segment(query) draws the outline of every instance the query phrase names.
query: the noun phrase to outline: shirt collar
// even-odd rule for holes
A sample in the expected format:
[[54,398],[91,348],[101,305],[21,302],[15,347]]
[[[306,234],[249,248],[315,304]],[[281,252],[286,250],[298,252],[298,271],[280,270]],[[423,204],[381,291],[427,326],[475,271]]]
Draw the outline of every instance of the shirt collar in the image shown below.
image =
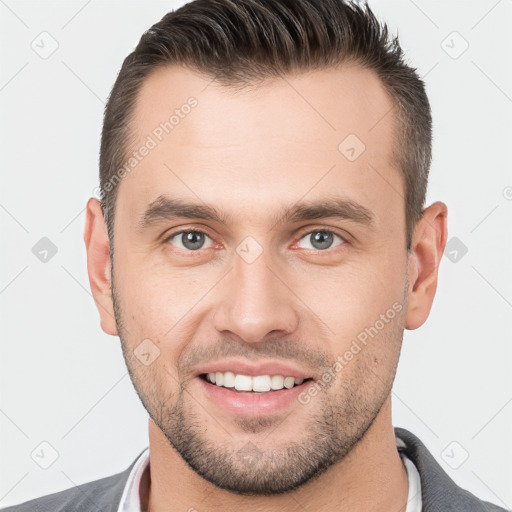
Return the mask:
[[149,459],[149,446],[137,458],[128,477],[119,505],[117,512],[142,512],[143,508],[142,504],[144,504],[144,510],[147,506],[147,492],[149,488]]
[[407,473],[409,485],[407,504],[407,508],[405,512],[422,512],[422,504],[421,481],[419,473],[414,463],[407,454],[407,445],[401,438],[396,435],[395,436],[397,448]]

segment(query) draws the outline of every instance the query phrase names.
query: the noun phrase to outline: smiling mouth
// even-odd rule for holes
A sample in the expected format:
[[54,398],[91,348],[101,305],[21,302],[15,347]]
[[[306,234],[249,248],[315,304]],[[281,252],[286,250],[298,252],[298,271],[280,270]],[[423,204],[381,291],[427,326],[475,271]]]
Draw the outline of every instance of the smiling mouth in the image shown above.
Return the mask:
[[210,385],[221,387],[233,392],[253,395],[257,395],[295,388],[303,385],[307,382],[314,379],[310,378],[301,379],[303,378],[286,377],[281,375],[264,375],[255,377],[227,372],[217,372],[215,373],[208,373],[200,374],[199,377]]

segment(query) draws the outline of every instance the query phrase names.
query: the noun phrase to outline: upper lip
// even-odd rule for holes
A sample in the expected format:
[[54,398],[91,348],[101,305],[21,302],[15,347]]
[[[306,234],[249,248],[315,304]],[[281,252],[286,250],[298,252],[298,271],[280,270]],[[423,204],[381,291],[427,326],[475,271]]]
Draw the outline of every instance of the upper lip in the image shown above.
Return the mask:
[[233,359],[213,362],[198,369],[194,375],[198,376],[202,374],[220,372],[232,372],[235,374],[240,374],[249,376],[274,375],[288,376],[302,379],[313,378],[313,375],[309,372],[288,364],[277,361],[271,361],[251,362],[247,360]]

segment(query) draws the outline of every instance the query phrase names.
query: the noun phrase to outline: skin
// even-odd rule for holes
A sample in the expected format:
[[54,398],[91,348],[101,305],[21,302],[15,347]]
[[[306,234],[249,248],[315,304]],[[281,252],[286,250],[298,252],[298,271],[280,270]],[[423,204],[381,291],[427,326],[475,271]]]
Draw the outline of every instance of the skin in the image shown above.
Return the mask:
[[[150,475],[149,510],[159,512],[180,510],[219,511],[338,510],[405,511],[408,489],[407,475],[397,452],[391,417],[391,389],[398,363],[404,329],[417,329],[427,320],[436,290],[439,264],[447,238],[447,206],[438,201],[428,207],[415,227],[410,255],[406,250],[403,181],[391,155],[396,118],[391,110],[393,102],[372,72],[353,65],[273,80],[258,88],[236,93],[181,67],[159,69],[146,80],[136,104],[134,125],[140,146],[155,127],[192,95],[199,103],[120,183],[116,208],[114,262],[110,262],[108,233],[98,200],[88,200],[85,233],[90,284],[105,333],[121,337],[123,352],[134,386],[149,414]],[[260,361],[267,356],[308,370],[318,377],[349,349],[356,336],[374,323],[396,303],[404,307],[307,404],[298,403],[264,419],[229,413],[206,396],[193,372],[205,364],[230,356]],[[373,228],[346,219],[326,218],[274,225],[272,217],[280,208],[300,201],[326,198],[335,192],[363,205],[376,216]],[[202,219],[165,219],[141,232],[136,223],[149,204],[161,194],[215,206],[233,217],[225,225]],[[183,246],[181,236],[164,240],[181,229],[199,229],[206,233],[204,248],[194,251]],[[337,148],[350,132],[365,142],[366,150],[352,163]],[[263,251],[250,265],[235,250],[248,235],[255,239]],[[150,339],[161,354],[147,367],[133,353],[143,339]],[[327,229],[344,238],[334,237],[330,248],[315,250],[309,235]],[[239,455],[250,442],[258,450],[257,462],[248,466]]]

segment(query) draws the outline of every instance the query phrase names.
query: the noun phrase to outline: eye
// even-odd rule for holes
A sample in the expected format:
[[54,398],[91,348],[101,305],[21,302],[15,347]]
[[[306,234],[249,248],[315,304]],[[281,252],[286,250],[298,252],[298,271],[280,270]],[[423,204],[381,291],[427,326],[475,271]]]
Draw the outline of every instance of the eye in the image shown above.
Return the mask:
[[[165,242],[169,242],[181,249],[189,251],[197,251],[201,249],[209,248],[211,245],[207,247],[203,247],[206,237],[210,240],[210,244],[212,244],[211,238],[205,233],[201,231],[193,230],[185,231],[187,230],[183,230],[172,234],[164,240]],[[178,242],[172,242],[175,238]]]
[[[170,235],[163,241],[188,252],[197,252],[202,249],[210,248],[214,245],[213,241],[209,235],[202,231],[196,230],[181,230]],[[300,241],[304,240],[310,243],[310,247],[303,247],[301,248],[316,250],[325,252],[328,249],[344,244],[345,242],[343,237],[330,230],[322,229],[317,229],[306,233],[300,237]],[[336,237],[341,242],[333,246],[333,242]],[[205,246],[206,239],[209,239],[209,244]]]
[[321,229],[317,230],[311,231],[302,236],[299,240],[304,240],[309,241],[312,247],[304,247],[302,248],[324,251],[331,248],[333,242],[335,236],[342,241],[335,246],[342,245],[346,241],[339,235],[338,235],[332,231]]

